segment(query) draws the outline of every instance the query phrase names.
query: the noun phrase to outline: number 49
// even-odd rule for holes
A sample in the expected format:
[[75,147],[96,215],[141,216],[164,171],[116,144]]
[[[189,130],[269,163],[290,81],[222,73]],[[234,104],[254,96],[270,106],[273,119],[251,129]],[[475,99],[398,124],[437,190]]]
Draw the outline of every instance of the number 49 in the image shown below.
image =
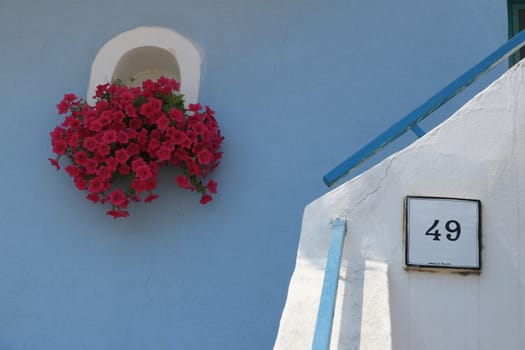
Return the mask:
[[[450,233],[447,233],[446,238],[450,241],[456,241],[459,239],[461,232],[461,226],[459,222],[455,220],[450,220],[445,223],[445,229]],[[439,230],[437,227],[440,221],[436,219],[430,228],[426,231],[425,235],[432,236],[434,241],[440,241],[441,233],[440,235]],[[455,233],[455,236],[451,235]]]

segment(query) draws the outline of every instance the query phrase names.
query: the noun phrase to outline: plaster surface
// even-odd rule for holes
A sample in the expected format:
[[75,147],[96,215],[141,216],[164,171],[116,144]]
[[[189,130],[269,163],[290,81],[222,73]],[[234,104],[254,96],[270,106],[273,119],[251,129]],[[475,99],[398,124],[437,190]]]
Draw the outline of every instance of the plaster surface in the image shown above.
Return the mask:
[[[326,172],[507,40],[506,2],[489,0],[443,0],[431,4],[419,0],[367,1],[178,0],[40,1],[0,0],[0,94],[2,102],[0,129],[2,198],[0,206],[0,349],[26,350],[117,349],[266,350],[273,346],[296,257],[301,218],[305,205],[328,191],[321,179]],[[214,175],[219,192],[212,202],[202,207],[195,195],[174,186],[175,173],[162,172],[159,184],[161,197],[150,205],[135,205],[128,220],[116,222],[104,214],[105,209],[86,200],[63,171],[57,173],[47,160],[51,155],[49,132],[61,121],[54,108],[66,92],[86,97],[92,64],[103,45],[113,38],[138,27],[167,27],[191,41],[201,55],[199,101],[214,109],[225,138],[223,162]],[[504,64],[421,125],[428,131],[507,68]],[[416,138],[409,133],[375,160],[412,142]],[[366,191],[374,191],[375,182]]]
[[[329,224],[332,217],[346,217],[348,232],[343,253],[348,266],[363,260],[375,260],[388,265],[390,314],[387,307],[382,311],[384,319],[392,319],[392,349],[400,350],[443,349],[487,350],[498,349],[525,349],[524,321],[525,317],[525,242],[523,209],[525,205],[525,162],[524,158],[525,140],[525,62],[521,62],[470,101],[449,119],[410,146],[386,159],[371,169],[311,203],[305,209],[295,271],[292,278],[276,344],[277,349],[305,349],[310,348],[321,287],[322,276],[329,242]],[[403,214],[404,198],[409,195],[470,198],[482,200],[482,270],[480,275],[445,272],[408,271],[404,270]],[[355,311],[349,312],[340,306],[336,311],[333,339],[347,334],[346,323],[365,332],[354,319]],[[361,284],[359,276],[344,277],[344,268],[339,282],[343,290]],[[333,349],[361,349],[356,337],[351,343],[333,345]],[[366,303],[352,305],[351,309],[360,308],[366,313]],[[341,291],[339,295],[344,305],[348,296]],[[385,344],[375,349],[391,348]],[[305,284],[311,277],[315,282]],[[382,333],[379,323],[377,330]]]

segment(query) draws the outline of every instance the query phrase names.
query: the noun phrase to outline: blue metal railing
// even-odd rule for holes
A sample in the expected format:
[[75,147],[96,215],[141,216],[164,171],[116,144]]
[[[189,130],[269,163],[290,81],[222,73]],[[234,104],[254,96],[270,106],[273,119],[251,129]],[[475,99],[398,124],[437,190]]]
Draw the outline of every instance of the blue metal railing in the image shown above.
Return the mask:
[[476,65],[463,74],[425,102],[389,128],[365,146],[341,163],[322,178],[327,186],[332,186],[335,182],[382,149],[410,129],[419,137],[423,136],[424,132],[417,124],[452,98],[472,83],[482,75],[490,70],[525,45],[525,30],[523,30]]
[[316,326],[312,346],[312,350],[329,350],[335,305],[341,261],[342,250],[346,233],[346,221],[343,219],[336,219],[333,224],[332,229],[332,236],[327,259],[321,297],[319,306]]

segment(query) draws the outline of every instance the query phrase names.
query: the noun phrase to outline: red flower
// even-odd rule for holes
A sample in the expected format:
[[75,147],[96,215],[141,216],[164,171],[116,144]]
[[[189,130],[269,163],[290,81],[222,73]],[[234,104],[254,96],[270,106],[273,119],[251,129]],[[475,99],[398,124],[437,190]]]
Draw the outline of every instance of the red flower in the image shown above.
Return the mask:
[[109,180],[112,176],[112,171],[109,167],[105,166],[99,168],[96,173],[101,179],[105,180]]
[[192,129],[198,134],[202,135],[203,134],[208,130],[206,126],[203,123],[199,122],[192,125]]
[[74,179],[75,186],[80,190],[85,190],[87,189],[86,182],[81,176],[79,176]]
[[98,164],[95,160],[91,159],[86,159],[85,163],[84,161],[84,166],[87,174],[95,174],[97,171]]
[[84,147],[91,152],[94,152],[97,146],[97,143],[96,138],[92,137],[86,137],[83,144]]
[[191,174],[200,177],[202,174],[201,167],[197,165],[192,159],[186,161],[186,164],[190,173]]
[[172,133],[172,135],[171,139],[178,145],[182,145],[187,139],[186,134],[180,131],[176,130]]
[[66,151],[67,147],[66,143],[62,140],[57,140],[57,141],[53,143],[53,152],[57,154],[58,155],[64,155]]
[[57,106],[59,114],[67,114],[59,125],[50,133],[52,150],[56,157],[48,158],[52,165],[60,170],[59,159],[64,155],[72,162],[64,168],[79,190],[88,190],[87,200],[104,205],[109,202],[113,208],[106,213],[116,219],[130,215],[126,209],[130,201],[142,201],[141,192],[150,193],[143,199],[147,204],[159,197],[152,192],[157,188],[158,167],[169,166],[181,167],[185,175],[176,176],[176,182],[180,187],[201,193],[200,202],[204,204],[213,199],[209,194],[217,192],[217,182],[203,179],[217,166],[222,155],[219,149],[223,140],[212,110],[208,106],[203,110],[201,104],[191,104],[188,108],[181,106],[174,108],[170,101],[180,98],[178,91],[179,85],[175,80],[162,77],[155,82],[146,79],[141,86],[132,88],[116,84],[99,85],[96,89],[94,105],[89,105],[72,94],[67,94]]
[[135,118],[136,119],[132,119],[129,123],[129,127],[133,130],[139,130],[143,125],[142,120]]
[[94,120],[89,123],[89,130],[97,132],[101,130],[103,126],[98,120]]
[[108,214],[106,215],[112,216],[116,219],[121,217],[125,217],[129,216],[129,212],[125,210],[110,210],[106,212]]
[[[140,114],[147,117],[151,117],[161,112],[162,101],[152,98],[148,103],[143,104],[140,108]],[[158,100],[160,104],[157,102]]]
[[167,147],[163,146],[159,148],[159,149],[157,152],[157,156],[160,161],[166,161],[171,159],[171,149]]
[[69,111],[69,106],[73,104],[73,103],[77,98],[77,96],[73,94],[65,94],[63,99],[57,106],[57,107],[59,114],[62,114],[67,113],[68,109]]
[[154,200],[158,198],[159,198],[159,196],[155,194],[149,194],[144,200],[144,202],[149,203],[150,203]]
[[190,104],[189,106],[189,110],[195,112],[201,111],[202,107],[199,103],[196,104]]
[[119,174],[124,175],[129,175],[131,171],[131,169],[128,165],[124,164],[123,164],[119,166],[118,171],[119,169]]
[[115,206],[120,206],[124,205],[127,199],[126,195],[125,195],[121,189],[118,189],[110,193],[110,203]]
[[212,200],[212,197],[211,196],[207,194],[203,194],[200,200],[200,203],[204,205],[205,204],[206,204]]
[[74,156],[74,162],[79,165],[84,165],[85,163],[88,158],[87,153],[83,151],[79,151],[81,152],[77,152]]
[[128,143],[129,140],[128,133],[124,131],[120,131],[118,134],[118,142],[122,144],[124,144]]
[[109,144],[117,141],[117,133],[113,130],[108,130],[104,132],[102,139],[105,143]]
[[100,178],[96,177],[92,179],[91,179],[88,184],[88,188],[89,192],[94,193],[99,193],[103,190],[104,186],[104,184],[102,180]]
[[111,149],[109,145],[105,143],[99,143],[97,147],[97,151],[100,155],[105,156],[109,155]]
[[80,172],[80,170],[77,166],[71,165],[67,166],[66,166],[65,170],[71,177],[75,177],[79,176]]
[[195,190],[195,187],[192,185],[187,177],[183,175],[178,175],[175,179],[179,187],[186,189]]
[[133,104],[127,104],[125,107],[125,112],[128,116],[133,118],[137,116],[137,112]]
[[101,126],[106,126],[110,124],[113,119],[114,119],[113,114],[111,111],[105,111],[101,113],[99,118],[98,121]]
[[110,158],[105,159],[105,162],[109,169],[111,169],[113,172],[116,169],[119,163],[117,159],[113,157],[108,157]]
[[160,131],[161,130],[165,130],[168,128],[169,124],[169,119],[165,116],[163,115],[157,119],[156,123]]
[[143,165],[136,168],[138,169],[135,170],[137,178],[143,181],[147,181],[151,176],[152,175],[150,167],[147,166],[147,165]]
[[89,200],[95,203],[98,203],[100,199],[99,198],[99,194],[95,193],[90,193],[85,197]]
[[207,184],[206,187],[211,193],[217,193],[217,185],[219,184],[211,179],[209,179]]
[[130,157],[128,151],[125,149],[120,149],[115,152],[115,157],[117,161],[121,164],[125,164],[129,158]]
[[211,162],[212,158],[212,154],[206,149],[201,150],[203,151],[198,152],[197,157],[198,155],[198,159],[201,164],[207,165]]
[[140,150],[140,146],[138,144],[134,143],[130,143],[127,148],[127,151],[130,157],[132,157],[138,154],[139,154]]
[[146,187],[147,187],[145,182],[140,180],[134,180],[131,184],[132,189],[137,193],[135,194],[140,194],[141,192],[146,191]]
[[57,171],[60,170],[60,166],[58,160],[59,159],[55,159],[49,158],[48,159],[50,162],[52,166],[56,167]]

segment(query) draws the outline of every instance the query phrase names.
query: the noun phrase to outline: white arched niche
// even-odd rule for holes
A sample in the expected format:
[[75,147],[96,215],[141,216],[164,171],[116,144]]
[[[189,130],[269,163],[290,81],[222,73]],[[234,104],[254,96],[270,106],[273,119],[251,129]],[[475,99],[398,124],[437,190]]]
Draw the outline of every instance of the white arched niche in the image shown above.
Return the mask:
[[163,75],[175,79],[180,82],[180,91],[184,94],[186,103],[196,103],[198,99],[200,79],[201,59],[200,54],[192,42],[173,30],[160,27],[140,27],[122,33],[110,40],[101,48],[92,65],[87,97],[87,102],[93,102],[96,86],[119,79],[126,85],[135,86],[139,85],[143,80],[150,79],[154,80]]

